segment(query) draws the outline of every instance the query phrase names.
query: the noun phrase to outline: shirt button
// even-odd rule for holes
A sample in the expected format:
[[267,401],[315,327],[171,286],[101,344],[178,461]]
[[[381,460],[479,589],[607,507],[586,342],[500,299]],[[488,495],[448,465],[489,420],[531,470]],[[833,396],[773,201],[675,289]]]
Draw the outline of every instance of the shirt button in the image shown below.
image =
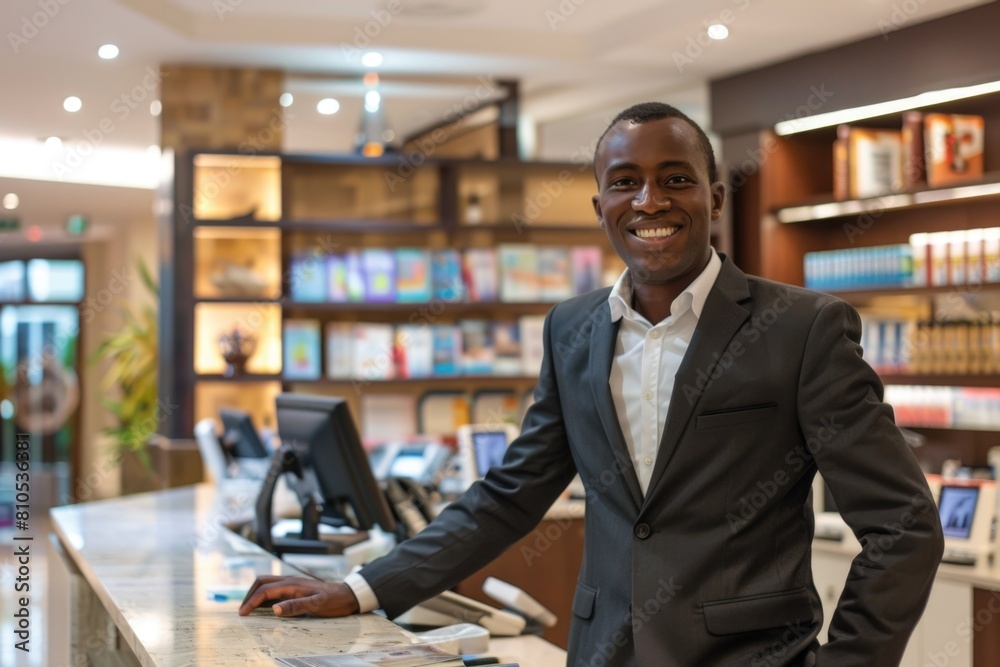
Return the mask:
[[655,330],[650,333],[650,337],[653,339],[658,339],[660,336],[660,332],[656,330]]
[[646,391],[643,395],[646,400],[651,400],[653,396],[652,392],[650,391]]
[[647,466],[651,466],[653,464],[653,460],[652,458],[647,456],[644,460],[644,464]]
[[648,525],[644,523],[640,523],[635,528],[635,535],[640,539],[647,539],[649,536],[651,531]]

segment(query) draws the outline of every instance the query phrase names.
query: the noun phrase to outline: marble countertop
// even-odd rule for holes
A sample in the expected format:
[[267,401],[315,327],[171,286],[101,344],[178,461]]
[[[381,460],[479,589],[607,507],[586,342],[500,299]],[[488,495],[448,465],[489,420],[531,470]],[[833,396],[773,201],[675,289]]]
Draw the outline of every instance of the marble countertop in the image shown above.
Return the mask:
[[368,614],[337,619],[280,619],[268,608],[242,618],[236,614],[240,600],[218,602],[209,597],[213,589],[247,589],[258,574],[298,574],[294,569],[222,527],[245,515],[247,503],[253,501],[244,485],[220,491],[208,484],[91,503],[55,508],[51,513],[54,529],[74,563],[88,581],[144,667],[175,667],[195,665],[274,666],[273,657],[354,652],[375,646],[410,644],[414,637],[381,616]]

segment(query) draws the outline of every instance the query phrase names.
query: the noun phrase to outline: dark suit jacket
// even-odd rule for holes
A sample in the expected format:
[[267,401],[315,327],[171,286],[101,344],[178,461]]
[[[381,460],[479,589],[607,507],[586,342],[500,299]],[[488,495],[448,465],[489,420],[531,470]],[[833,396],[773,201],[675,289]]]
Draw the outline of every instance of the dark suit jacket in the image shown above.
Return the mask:
[[[882,383],[861,357],[859,317],[851,307],[832,297],[747,276],[725,258],[677,376],[648,493],[642,496],[616,414],[608,382],[617,334],[604,289],[561,303],[550,312],[545,326],[545,356],[533,404],[500,469],[493,470],[417,537],[361,570],[391,617],[475,572],[532,529],[578,470],[587,489],[585,555],[574,600],[568,664],[660,667],[759,666],[886,667],[897,665],[928,597],[943,547],[940,522],[924,478],[882,399]],[[831,625],[826,646],[815,641],[822,624],[821,604],[811,577],[812,509],[807,499],[818,467],[841,511],[862,544]]]

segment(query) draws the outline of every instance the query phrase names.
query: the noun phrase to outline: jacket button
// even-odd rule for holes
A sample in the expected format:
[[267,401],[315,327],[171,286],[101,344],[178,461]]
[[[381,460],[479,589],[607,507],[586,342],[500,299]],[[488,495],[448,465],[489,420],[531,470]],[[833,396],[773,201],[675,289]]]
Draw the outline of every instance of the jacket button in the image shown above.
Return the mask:
[[649,537],[651,531],[648,525],[644,523],[640,523],[635,528],[635,535],[640,539],[645,539]]

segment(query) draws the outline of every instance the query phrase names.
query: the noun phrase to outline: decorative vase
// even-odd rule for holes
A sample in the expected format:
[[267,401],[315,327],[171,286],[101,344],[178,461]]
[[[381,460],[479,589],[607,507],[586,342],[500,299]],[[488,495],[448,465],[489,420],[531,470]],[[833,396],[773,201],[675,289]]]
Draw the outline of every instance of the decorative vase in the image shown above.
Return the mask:
[[242,331],[238,326],[218,336],[218,344],[220,353],[227,366],[223,376],[229,378],[244,375],[247,361],[252,355],[256,346],[256,339],[252,334]]

